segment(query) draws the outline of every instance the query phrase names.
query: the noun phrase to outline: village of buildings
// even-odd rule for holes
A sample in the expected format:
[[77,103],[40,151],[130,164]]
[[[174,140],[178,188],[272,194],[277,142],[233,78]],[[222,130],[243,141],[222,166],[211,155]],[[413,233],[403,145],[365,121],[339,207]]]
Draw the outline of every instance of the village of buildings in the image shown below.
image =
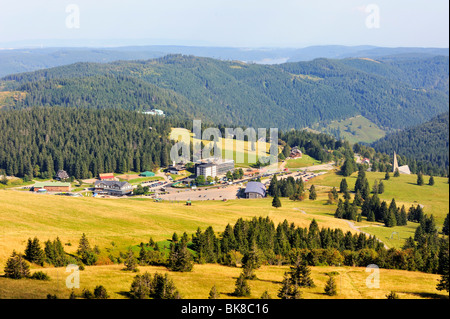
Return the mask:
[[[160,169],[154,172],[146,171],[131,175],[111,173],[102,173],[96,178],[82,181],[81,185],[75,181],[71,182],[68,174],[63,170],[59,170],[52,180],[37,182],[33,185],[21,187],[37,194],[61,195],[77,197],[88,196],[98,198],[124,198],[132,196],[144,196],[157,201],[183,201],[187,203],[198,200],[219,200],[224,201],[234,199],[252,199],[266,197],[266,190],[273,175],[277,175],[278,179],[290,176],[297,178],[302,178],[305,182],[324,173],[328,170],[333,168],[333,164],[317,165],[313,167],[307,167],[300,169],[291,169],[285,168],[285,162],[291,159],[297,159],[303,157],[300,148],[293,147],[289,157],[277,165],[277,170],[269,170],[265,168],[238,167],[233,160],[214,158],[203,159],[195,163],[173,163],[169,167]],[[145,189],[144,194],[136,192],[137,188]],[[200,184],[199,177],[204,182]],[[234,174],[237,170],[241,174]]]

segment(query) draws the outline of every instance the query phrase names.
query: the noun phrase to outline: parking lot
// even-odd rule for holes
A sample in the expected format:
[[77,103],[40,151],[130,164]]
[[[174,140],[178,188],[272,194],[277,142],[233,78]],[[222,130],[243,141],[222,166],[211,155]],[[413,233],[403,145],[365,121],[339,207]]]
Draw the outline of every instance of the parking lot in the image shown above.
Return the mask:
[[193,201],[200,200],[227,200],[236,199],[239,189],[239,185],[231,185],[229,186],[225,186],[218,188],[212,188],[206,189],[198,188],[195,190],[187,189],[189,190],[176,190],[173,188],[168,188],[169,194],[160,195],[158,197],[164,200],[169,200],[184,201],[189,200]]

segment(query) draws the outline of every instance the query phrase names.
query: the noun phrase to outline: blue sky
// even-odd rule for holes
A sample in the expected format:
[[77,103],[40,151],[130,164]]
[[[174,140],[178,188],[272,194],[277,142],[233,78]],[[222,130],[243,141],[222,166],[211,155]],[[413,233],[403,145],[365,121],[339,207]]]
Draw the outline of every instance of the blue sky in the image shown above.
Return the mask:
[[[435,47],[449,47],[449,0],[366,0],[317,0],[313,1],[293,0],[159,0],[131,0],[127,1],[109,0],[0,0],[0,44],[23,43],[49,43],[53,40],[64,40],[68,43],[88,43],[92,45],[103,43],[120,44],[167,44],[248,47],[303,47],[313,45],[337,44],[342,45],[372,45],[393,47],[402,46]],[[367,6],[373,4],[379,9],[379,28],[369,28],[366,22],[370,14],[365,11]],[[79,28],[68,28],[66,21],[73,12],[66,13],[66,7],[72,3],[79,9]]]

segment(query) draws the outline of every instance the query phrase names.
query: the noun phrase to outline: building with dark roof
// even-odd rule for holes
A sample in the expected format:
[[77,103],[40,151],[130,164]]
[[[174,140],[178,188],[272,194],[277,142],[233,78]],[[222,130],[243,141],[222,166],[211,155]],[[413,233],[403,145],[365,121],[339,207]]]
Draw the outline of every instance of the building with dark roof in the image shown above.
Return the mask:
[[69,177],[68,173],[64,170],[58,170],[58,171],[55,177],[56,180],[64,180],[69,179]]
[[266,196],[266,188],[263,183],[259,182],[248,182],[246,188],[244,192],[246,198],[262,198]]
[[132,185],[127,182],[113,181],[96,181],[94,185],[95,189],[95,192],[99,194],[105,194],[115,196],[129,195],[132,191]]

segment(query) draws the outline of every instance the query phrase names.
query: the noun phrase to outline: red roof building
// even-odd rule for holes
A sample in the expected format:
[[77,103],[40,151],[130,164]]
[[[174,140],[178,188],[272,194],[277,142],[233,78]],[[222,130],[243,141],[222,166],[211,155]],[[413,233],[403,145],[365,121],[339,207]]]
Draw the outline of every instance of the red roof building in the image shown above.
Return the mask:
[[114,174],[112,173],[102,173],[104,174],[99,174],[99,177],[101,181],[110,180],[115,180]]

